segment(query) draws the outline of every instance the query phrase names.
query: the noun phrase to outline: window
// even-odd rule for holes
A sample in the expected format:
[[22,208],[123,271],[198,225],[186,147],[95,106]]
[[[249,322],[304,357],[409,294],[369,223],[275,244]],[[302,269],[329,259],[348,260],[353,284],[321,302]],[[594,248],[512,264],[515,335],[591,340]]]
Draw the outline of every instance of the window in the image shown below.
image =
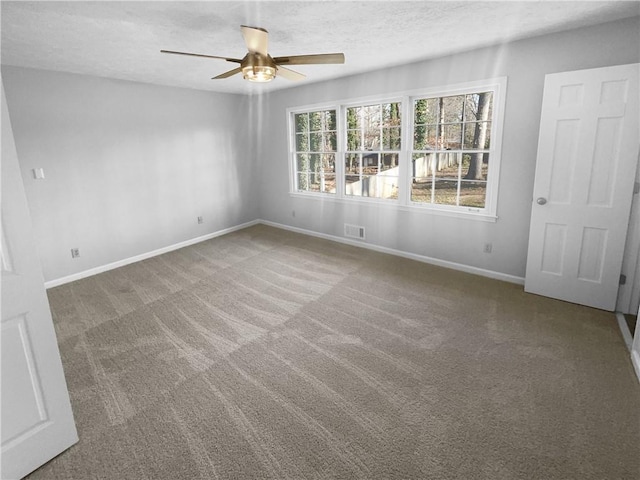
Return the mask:
[[346,108],[347,143],[346,147],[344,173],[345,183],[345,195],[393,199],[397,199],[399,176],[399,158],[401,147],[401,117],[400,103],[384,103],[382,104],[356,106]]
[[478,208],[484,209],[486,201],[488,168],[490,157],[491,130],[493,101],[493,92],[489,91],[451,96],[418,98],[413,100],[414,121],[411,163],[411,201],[420,203]]
[[447,214],[477,215],[495,220],[500,158],[500,143],[506,84],[506,77],[439,89],[413,92],[364,101],[352,101],[289,111],[291,139],[291,184],[293,193],[330,198],[352,202],[373,202]]
[[335,154],[337,145],[336,132],[336,110],[322,110],[312,112],[298,113],[294,115],[295,137],[295,182],[297,191],[306,191],[336,194],[336,186]]

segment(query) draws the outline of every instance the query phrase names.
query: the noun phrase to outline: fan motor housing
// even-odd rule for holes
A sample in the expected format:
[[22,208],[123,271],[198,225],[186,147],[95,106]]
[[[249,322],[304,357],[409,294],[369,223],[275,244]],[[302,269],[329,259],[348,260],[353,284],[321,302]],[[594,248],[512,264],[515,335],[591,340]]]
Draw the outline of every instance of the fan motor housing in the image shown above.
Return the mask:
[[241,68],[250,67],[270,67],[277,68],[276,64],[270,55],[265,56],[254,52],[250,52],[242,59],[241,64]]

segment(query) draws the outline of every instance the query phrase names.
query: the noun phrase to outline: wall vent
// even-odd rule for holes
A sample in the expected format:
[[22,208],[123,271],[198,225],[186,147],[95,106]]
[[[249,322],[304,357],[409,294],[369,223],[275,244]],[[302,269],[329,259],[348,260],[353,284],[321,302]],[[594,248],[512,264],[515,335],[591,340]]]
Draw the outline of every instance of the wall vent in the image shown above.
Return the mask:
[[365,239],[365,228],[361,226],[348,224],[344,224],[344,235],[347,237],[359,239]]

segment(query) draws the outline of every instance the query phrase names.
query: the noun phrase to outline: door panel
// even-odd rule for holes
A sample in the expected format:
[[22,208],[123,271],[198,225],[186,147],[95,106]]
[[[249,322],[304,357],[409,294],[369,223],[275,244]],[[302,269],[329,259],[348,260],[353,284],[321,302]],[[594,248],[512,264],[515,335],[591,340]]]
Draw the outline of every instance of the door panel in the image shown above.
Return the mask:
[[[33,352],[33,346],[28,334],[26,316],[22,315],[2,322],[2,340],[3,354],[5,358],[10,358],[11,362],[2,365],[3,388],[9,390],[13,394],[3,397],[2,411],[8,413],[2,417],[2,433],[3,443],[14,442],[21,437],[27,435],[40,424],[48,420],[44,407],[41,383],[35,367]],[[22,411],[22,415],[11,415],[10,412]]]
[[525,287],[525,291],[612,311],[615,306],[630,210],[640,137],[639,133],[638,64],[546,75],[538,149]]
[[3,89],[2,90],[2,160],[1,164],[2,194],[2,253],[1,257],[2,283],[1,328],[1,451],[2,459],[0,475],[2,479],[21,478],[66,449],[78,440],[49,306],[47,301],[41,267],[36,253],[31,224]]

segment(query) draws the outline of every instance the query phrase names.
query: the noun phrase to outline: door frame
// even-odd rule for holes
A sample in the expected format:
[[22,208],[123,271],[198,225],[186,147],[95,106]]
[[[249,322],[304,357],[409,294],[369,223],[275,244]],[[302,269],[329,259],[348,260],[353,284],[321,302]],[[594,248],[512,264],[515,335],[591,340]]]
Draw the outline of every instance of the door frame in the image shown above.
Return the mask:
[[[619,286],[618,297],[616,305],[616,311],[626,314],[636,314],[640,306],[640,193],[634,193],[629,223],[622,268],[622,272],[626,277],[626,283]],[[640,148],[639,146],[638,157],[638,163],[636,171],[636,183],[640,186]]]

